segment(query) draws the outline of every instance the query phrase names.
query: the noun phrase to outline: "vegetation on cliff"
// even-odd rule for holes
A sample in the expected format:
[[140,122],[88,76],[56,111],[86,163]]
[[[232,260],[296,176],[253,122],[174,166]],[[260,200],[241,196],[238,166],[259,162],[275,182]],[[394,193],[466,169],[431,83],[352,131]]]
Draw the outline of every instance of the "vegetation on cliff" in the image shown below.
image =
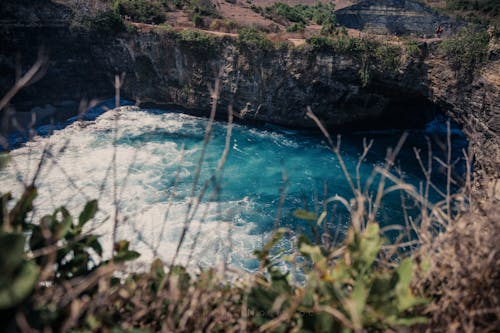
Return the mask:
[[456,35],[443,41],[439,46],[440,52],[445,55],[451,66],[457,73],[458,77],[470,79],[475,71],[479,66],[487,61],[490,37],[487,32],[483,30],[478,30],[470,27],[461,29]]
[[311,6],[300,4],[293,6],[280,2],[276,2],[269,6],[264,8],[252,6],[252,9],[265,17],[282,24],[288,25],[287,31],[294,32],[300,30],[304,30],[305,24],[314,23],[322,26],[321,32],[324,34],[331,34],[335,29],[335,22],[334,5],[330,3],[328,4],[319,3],[313,6]]

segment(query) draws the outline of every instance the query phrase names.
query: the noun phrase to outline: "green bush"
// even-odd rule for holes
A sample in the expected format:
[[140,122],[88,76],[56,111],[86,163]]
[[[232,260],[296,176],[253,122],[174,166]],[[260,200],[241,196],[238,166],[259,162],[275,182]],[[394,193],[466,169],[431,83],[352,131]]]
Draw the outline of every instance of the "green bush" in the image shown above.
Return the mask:
[[[285,332],[292,329],[303,332],[322,332],[367,331],[394,329],[426,322],[426,318],[413,315],[411,310],[428,302],[413,295],[410,285],[413,278],[414,265],[410,259],[405,259],[393,268],[384,268],[377,265],[376,261],[381,251],[383,243],[378,224],[371,223],[362,231],[349,230],[343,255],[333,260],[332,256],[333,252],[321,246],[312,244],[302,236],[298,246],[301,253],[310,263],[304,266],[304,284],[298,288],[289,282],[289,276],[270,264],[269,255],[272,248],[284,231],[277,232],[269,244],[261,251],[256,252],[267,272],[266,276],[258,276],[248,298],[249,307],[256,315],[252,322],[259,327],[266,327],[273,331]],[[287,318],[279,321],[279,317]]]
[[[128,241],[119,241],[115,244],[112,259],[105,261],[101,259],[103,251],[98,236],[84,231],[86,224],[94,218],[98,209],[98,204],[95,199],[88,202],[75,220],[64,206],[59,207],[36,222],[29,217],[34,208],[33,203],[38,194],[35,186],[31,185],[26,187],[20,199],[14,202],[11,193],[0,194],[0,263],[2,271],[0,278],[0,312],[16,310],[25,314],[29,324],[37,328],[56,327],[60,324],[60,319],[67,315],[64,308],[55,308],[51,299],[45,299],[41,302],[36,302],[33,293],[44,294],[46,288],[57,288],[87,278],[99,269],[105,266],[139,258],[139,253],[130,250]],[[81,291],[87,295],[97,290],[89,286]]]
[[305,29],[305,25],[302,23],[294,23],[286,28],[286,31],[289,32],[303,32]]
[[392,72],[396,71],[401,63],[401,54],[402,56],[401,48],[384,42],[368,42],[367,51],[370,54],[372,51],[373,58],[373,62],[376,68],[380,71]]
[[343,54],[360,55],[365,52],[366,46],[362,39],[357,38],[353,38],[346,36],[341,36],[337,38],[330,37],[324,36],[312,36],[306,39],[306,43],[314,50],[332,50],[336,53]]
[[192,51],[201,56],[206,55],[212,55],[218,50],[220,41],[217,37],[210,34],[198,31],[192,30],[182,30],[178,35],[180,44],[187,50]]
[[234,21],[225,19],[213,19],[210,23],[209,29],[212,30],[221,31],[230,33],[236,31],[239,27],[238,23]]
[[209,0],[188,0],[187,3],[186,7],[193,12],[203,16],[210,16],[218,18],[220,16],[217,11],[215,5]]
[[203,28],[205,24],[204,21],[203,17],[200,14],[196,13],[195,13],[192,18],[192,21],[195,27],[199,28]]
[[498,17],[500,14],[500,2],[496,0],[447,0],[446,3],[448,9],[457,10],[461,10],[478,11],[489,16],[494,17]]
[[268,50],[273,49],[273,44],[266,36],[266,35],[253,28],[243,28],[238,31],[237,46],[240,48],[255,51],[264,51]]
[[327,37],[321,36],[312,36],[306,39],[306,44],[310,46],[313,50],[320,50],[324,51],[325,50],[329,50],[333,49],[333,45],[334,43],[332,39]]
[[166,18],[165,12],[168,8],[162,2],[154,0],[115,0],[113,4],[113,8],[122,16],[128,16],[134,21],[145,23],[154,24],[159,24],[165,22]]
[[293,6],[284,3],[278,2],[262,10],[263,9],[255,6],[251,7],[255,12],[262,14],[266,17],[279,23],[290,22],[298,24],[298,26],[294,24],[293,27],[300,27],[301,25],[305,25],[311,22],[322,25],[322,34],[330,34],[334,31],[336,23],[333,4],[325,4],[319,3],[313,6],[301,4]]
[[265,15],[275,21],[282,21],[299,22],[305,24],[306,20],[301,11],[297,7],[293,7],[284,3],[278,2],[270,6],[265,8]]
[[99,12],[95,17],[86,17],[82,18],[82,22],[80,26],[89,31],[105,36],[113,36],[117,34],[127,30],[125,23],[118,13],[112,11]]
[[416,58],[420,56],[421,54],[421,50],[419,46],[419,42],[415,40],[409,39],[408,39],[404,41],[404,46],[406,55],[411,58]]
[[250,7],[251,10],[256,13],[259,14],[263,15],[264,13],[264,9],[262,7],[254,5],[253,3]]
[[442,41],[439,47],[439,52],[447,58],[451,66],[460,78],[470,79],[476,68],[487,60],[489,37],[488,33],[485,31],[478,31],[471,28],[462,28],[456,35]]

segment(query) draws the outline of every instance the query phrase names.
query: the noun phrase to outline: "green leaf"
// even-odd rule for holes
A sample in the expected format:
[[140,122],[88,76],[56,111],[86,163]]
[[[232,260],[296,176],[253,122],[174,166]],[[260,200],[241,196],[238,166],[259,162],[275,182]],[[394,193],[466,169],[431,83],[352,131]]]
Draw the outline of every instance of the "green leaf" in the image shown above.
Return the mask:
[[114,244],[115,255],[113,256],[113,260],[116,262],[120,262],[133,260],[139,257],[140,257],[140,253],[139,253],[135,251],[129,250],[129,241],[125,240],[120,240]]
[[100,256],[102,256],[103,250],[101,245],[97,236],[93,235],[90,235],[87,239],[86,241],[87,245],[91,248]]
[[288,231],[286,228],[279,228],[274,231],[274,233],[269,241],[263,246],[262,250],[258,250],[254,251],[254,253],[261,262],[266,261],[270,251],[282,238],[284,234]]
[[334,317],[330,314],[328,313],[321,312],[317,314],[316,313],[314,320],[314,331],[317,332],[335,332],[335,330],[331,329],[334,327],[335,321]]
[[138,258],[139,256],[140,258],[140,253],[139,253],[135,251],[128,250],[117,253],[113,258],[113,259],[115,262],[119,262],[130,261]]
[[305,220],[316,221],[317,217],[315,213],[301,209],[298,209],[293,212],[293,216],[297,218]]
[[413,274],[413,263],[411,259],[412,258],[406,258],[400,262],[399,266],[396,271],[397,274],[399,278],[396,287],[396,291],[397,291],[408,288],[412,280]]
[[153,275],[157,278],[162,278],[166,276],[164,268],[164,264],[162,260],[158,258],[156,258],[152,263],[151,265],[150,272]]
[[405,258],[400,264],[395,273],[398,277],[398,281],[395,288],[396,293],[398,310],[403,311],[407,310],[417,305],[426,303],[425,299],[415,297],[412,292],[410,286],[413,276],[413,263],[411,258]]
[[379,233],[379,225],[376,223],[370,223],[365,230],[362,235],[359,248],[360,257],[359,258],[361,262],[365,269],[370,268],[377,256],[382,246],[382,242]]
[[368,296],[368,289],[365,284],[362,280],[357,280],[353,286],[353,290],[351,296],[351,308],[350,306],[351,319],[356,328],[362,328],[362,318]]
[[95,215],[98,209],[98,204],[97,200],[92,200],[88,202],[87,202],[83,210],[79,216],[79,224],[78,224],[80,227],[84,225],[90,220],[95,217]]
[[39,271],[39,267],[32,262],[27,262],[22,265],[20,270],[13,279],[9,285],[3,286],[0,290],[0,310],[7,309],[12,307],[22,302],[25,298],[29,296],[33,289],[38,279]]
[[395,320],[395,324],[399,326],[406,326],[408,327],[413,326],[419,324],[424,324],[428,322],[428,318],[419,316],[414,316],[416,317],[404,318],[399,318]]
[[2,272],[0,279],[1,280],[11,275],[22,264],[23,260],[24,249],[25,239],[24,235],[20,234],[9,233],[0,235],[0,265]]

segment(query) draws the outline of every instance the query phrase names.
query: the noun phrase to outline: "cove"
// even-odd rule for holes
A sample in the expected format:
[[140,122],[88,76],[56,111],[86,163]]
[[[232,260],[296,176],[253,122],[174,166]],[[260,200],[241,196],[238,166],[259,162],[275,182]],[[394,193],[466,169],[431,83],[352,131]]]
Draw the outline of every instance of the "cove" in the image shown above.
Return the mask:
[[[233,124],[227,159],[221,172],[217,171],[226,143],[227,123],[215,121],[211,138],[206,148],[197,185],[192,189],[202,151],[207,119],[165,110],[125,108],[89,115],[87,120],[66,124],[51,134],[39,136],[11,152],[12,163],[0,173],[1,190],[12,189],[16,195],[21,192],[21,182],[31,178],[45,148],[50,151],[37,182],[39,193],[36,203],[36,218],[64,204],[75,216],[86,200],[99,198],[100,213],[93,226],[103,238],[104,244],[109,244],[111,238],[114,195],[115,191],[119,208],[118,238],[130,240],[133,247],[142,253],[142,261],[147,262],[157,255],[169,263],[175,251],[186,220],[191,221],[177,263],[197,267],[209,267],[225,261],[234,266],[249,271],[255,271],[259,265],[252,252],[262,247],[276,225],[293,231],[278,245],[286,254],[298,234],[304,233],[314,238],[308,221],[297,219],[293,213],[297,208],[318,212],[326,198],[336,195],[349,199],[353,196],[337,158],[329,149],[323,136],[317,132],[287,129],[272,125],[252,126]],[[424,178],[413,149],[419,149],[426,161],[428,137],[435,156],[443,158],[445,152],[440,148],[446,141],[446,119],[439,117],[422,129],[411,130],[396,160],[396,166],[404,180],[418,188]],[[342,135],[341,154],[348,170],[354,177],[364,138],[375,140],[360,169],[361,183],[365,183],[375,166],[383,166],[387,148],[395,146],[403,132],[399,130],[373,132],[361,132]],[[376,219],[383,225],[404,224],[400,192],[395,192],[386,197]],[[464,163],[460,158],[468,143],[458,128],[453,127],[451,133],[453,158],[457,175],[464,172]],[[346,209],[338,206],[334,213],[330,211],[326,222],[331,233],[342,235],[350,225]],[[446,185],[438,163],[434,163],[434,183],[442,190]],[[200,196],[200,204],[186,217],[187,208],[195,205]],[[438,193],[431,193],[431,200],[440,200]],[[41,134],[47,133],[47,128],[39,128]]]

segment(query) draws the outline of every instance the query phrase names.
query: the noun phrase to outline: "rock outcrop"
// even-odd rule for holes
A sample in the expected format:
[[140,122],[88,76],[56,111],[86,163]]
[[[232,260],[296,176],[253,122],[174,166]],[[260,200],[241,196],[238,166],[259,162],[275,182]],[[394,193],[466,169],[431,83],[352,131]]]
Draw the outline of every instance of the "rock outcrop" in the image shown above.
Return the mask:
[[336,13],[337,22],[341,25],[350,28],[381,34],[402,35],[433,36],[437,27],[441,26],[443,29],[443,35],[449,35],[458,28],[461,24],[445,16],[437,14],[435,11],[415,1],[403,0],[365,0],[351,6],[340,9]]

